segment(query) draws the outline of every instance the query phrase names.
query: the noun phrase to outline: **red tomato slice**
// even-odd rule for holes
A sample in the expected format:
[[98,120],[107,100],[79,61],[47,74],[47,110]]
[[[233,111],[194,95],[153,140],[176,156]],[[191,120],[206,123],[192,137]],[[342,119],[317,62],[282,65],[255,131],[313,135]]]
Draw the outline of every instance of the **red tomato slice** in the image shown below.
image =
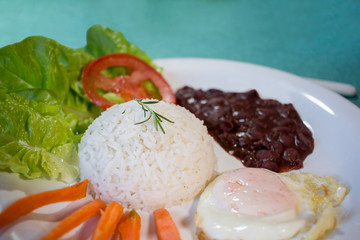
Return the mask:
[[[93,102],[104,110],[115,104],[99,94],[97,89],[101,89],[119,95],[126,101],[132,100],[132,97],[139,99],[152,98],[146,90],[141,84],[143,82],[150,79],[157,88],[161,96],[161,100],[171,103],[176,103],[175,95],[167,81],[153,68],[142,60],[131,55],[123,53],[117,53],[108,55],[98,58],[87,64],[85,66],[82,73],[82,82],[84,90],[87,95]],[[128,75],[121,75],[114,77],[108,77],[102,74],[102,71],[110,67],[124,67],[131,73]]]

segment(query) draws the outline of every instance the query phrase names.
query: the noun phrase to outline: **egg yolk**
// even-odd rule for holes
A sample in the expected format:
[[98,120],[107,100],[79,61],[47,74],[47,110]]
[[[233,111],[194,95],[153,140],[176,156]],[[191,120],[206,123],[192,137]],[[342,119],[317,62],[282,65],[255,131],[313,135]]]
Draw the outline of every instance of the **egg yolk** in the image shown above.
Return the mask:
[[279,176],[272,172],[263,169],[251,168],[241,168],[224,174],[222,181],[217,182],[213,189],[215,198],[216,205],[220,208],[229,210],[235,213],[251,216],[266,216],[273,215],[290,210],[295,209],[296,205],[296,194],[281,180]]

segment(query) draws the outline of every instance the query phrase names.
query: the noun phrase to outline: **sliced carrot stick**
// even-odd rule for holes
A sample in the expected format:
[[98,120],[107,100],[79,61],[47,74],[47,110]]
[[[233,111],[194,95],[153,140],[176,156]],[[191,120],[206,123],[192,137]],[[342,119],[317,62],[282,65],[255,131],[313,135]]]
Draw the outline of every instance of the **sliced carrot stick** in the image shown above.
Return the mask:
[[27,196],[16,201],[5,209],[0,213],[0,228],[1,228],[21,217],[28,214],[36,209],[49,204],[65,201],[73,201],[85,197],[86,195],[88,180],[85,180],[77,184],[67,187],[55,190],[48,191],[40,193]]
[[63,235],[79,225],[89,219],[95,216],[100,214],[100,209],[105,209],[106,205],[106,203],[99,199],[97,199],[82,207],[67,217],[63,220],[56,226],[46,235],[40,240],[50,240],[57,239]]
[[121,219],[118,226],[118,230],[120,234],[121,238],[119,239],[124,240],[138,240],[140,239],[141,219],[141,218],[137,212],[133,209],[133,210],[124,215]]
[[112,201],[106,208],[100,219],[92,236],[92,240],[96,240],[109,239],[113,234],[115,230],[117,225],[123,214],[123,205],[122,207],[119,203]]
[[158,238],[160,240],[181,240],[180,234],[177,227],[170,214],[166,209],[162,208],[158,209],[153,212],[155,220]]

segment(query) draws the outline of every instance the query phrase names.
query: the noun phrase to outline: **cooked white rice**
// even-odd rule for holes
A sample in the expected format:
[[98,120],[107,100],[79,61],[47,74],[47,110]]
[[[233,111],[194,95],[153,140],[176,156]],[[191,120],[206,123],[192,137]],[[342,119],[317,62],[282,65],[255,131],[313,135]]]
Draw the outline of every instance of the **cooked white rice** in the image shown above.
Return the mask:
[[117,201],[127,208],[150,211],[163,207],[170,207],[192,199],[201,191],[213,176],[216,166],[216,161],[211,138],[202,122],[186,109],[182,107],[160,101],[156,104],[149,105],[153,110],[175,122],[171,123],[165,121],[161,122],[166,134],[162,134],[161,130],[156,131],[153,119],[139,125],[134,124],[144,120],[144,112],[139,104],[135,100],[123,104],[115,105],[104,112],[93,122],[85,133],[79,146],[79,157],[81,173],[81,179],[88,179],[91,183],[91,191],[106,202]]

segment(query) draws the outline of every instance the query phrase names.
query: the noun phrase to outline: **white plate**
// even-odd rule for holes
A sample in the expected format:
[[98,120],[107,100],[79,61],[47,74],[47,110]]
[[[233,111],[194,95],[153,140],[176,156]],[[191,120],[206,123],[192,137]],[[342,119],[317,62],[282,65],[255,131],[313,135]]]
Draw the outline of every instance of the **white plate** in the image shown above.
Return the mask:
[[[313,132],[315,141],[314,152],[305,160],[303,171],[324,175],[330,175],[335,177],[343,184],[350,188],[350,192],[341,206],[340,222],[334,232],[325,239],[356,239],[360,234],[360,189],[358,185],[360,178],[358,172],[360,168],[360,112],[359,108],[339,95],[294,75],[277,70],[261,66],[233,61],[213,59],[181,58],[175,59],[159,59],[155,62],[164,68],[164,76],[175,90],[185,85],[203,89],[216,88],[228,91],[246,91],[252,89],[257,89],[261,97],[276,99],[284,103],[292,103],[295,107],[304,121]],[[0,231],[0,239],[36,239],[40,237],[52,226],[57,222],[45,213],[54,212],[67,206],[67,204],[55,204],[36,211],[42,217],[47,216],[49,221],[40,221],[33,218],[40,217],[34,214],[22,219]],[[25,195],[62,186],[62,184],[57,182],[44,180],[23,180],[18,178],[16,174],[0,173],[0,210],[18,198]],[[194,201],[186,206],[170,208],[171,213],[179,228],[183,239],[193,239],[193,228],[192,219],[196,205]],[[226,154],[220,147],[216,146],[216,153],[219,159],[219,170],[222,171],[242,166],[240,162]],[[151,216],[142,215],[142,234],[148,239],[156,239],[155,227]],[[85,229],[89,232],[93,227],[94,223],[90,223],[77,229],[76,236],[80,231],[86,239],[89,235]]]

